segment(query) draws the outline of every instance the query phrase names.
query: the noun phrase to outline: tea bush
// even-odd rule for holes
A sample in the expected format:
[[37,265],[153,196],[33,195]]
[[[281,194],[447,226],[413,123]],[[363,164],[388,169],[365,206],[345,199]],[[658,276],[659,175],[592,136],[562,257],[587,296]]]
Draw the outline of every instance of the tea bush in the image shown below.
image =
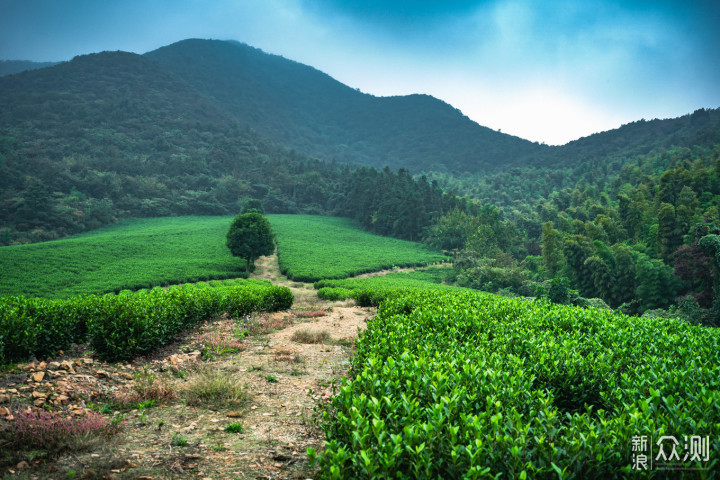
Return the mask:
[[45,357],[71,345],[89,340],[98,355],[107,361],[124,360],[166,344],[182,330],[199,322],[225,312],[239,318],[257,310],[276,311],[290,308],[294,299],[289,288],[272,286],[269,282],[249,280],[235,280],[216,283],[212,286],[205,284],[189,284],[162,289],[158,287],[133,293],[128,291],[100,296],[89,295],[62,300],[18,297],[0,297],[0,363],[23,360],[32,357]]
[[[546,302],[504,298],[476,292],[389,289],[377,292],[378,314],[358,340],[350,374],[329,404],[319,404],[320,421],[327,439],[325,451],[319,455],[322,478],[534,478],[625,478],[631,475],[632,438],[643,434],[656,439],[664,435],[710,437],[710,463],[688,462],[687,466],[700,468],[697,478],[708,478],[717,467],[720,440],[720,331],[673,320],[630,317],[602,309],[585,309]],[[660,478],[662,471],[649,472]]]
[[371,234],[363,230],[349,219],[306,215],[269,215],[268,218],[276,235],[278,247],[278,261],[281,272],[289,278],[296,281],[309,282],[329,278],[344,278],[364,273],[404,266],[421,266],[447,259],[440,252],[424,244]]

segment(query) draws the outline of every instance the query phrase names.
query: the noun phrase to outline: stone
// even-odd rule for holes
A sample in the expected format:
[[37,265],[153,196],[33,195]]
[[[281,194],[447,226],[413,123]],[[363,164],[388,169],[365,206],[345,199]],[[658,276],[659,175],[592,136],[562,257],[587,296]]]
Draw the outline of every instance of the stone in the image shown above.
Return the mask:
[[65,360],[61,362],[60,367],[61,369],[69,371],[74,369],[72,365],[69,361]]
[[233,418],[243,417],[243,412],[238,411],[232,411],[234,412],[229,412],[225,415],[228,417]]
[[110,378],[110,374],[107,371],[103,370],[98,370],[95,375],[98,378]]
[[61,366],[60,362],[54,361],[48,363],[48,368],[53,370],[57,370],[61,368]]
[[43,399],[47,398],[47,394],[42,392],[34,391],[33,391],[31,395],[33,399]]
[[40,371],[31,375],[32,380],[35,382],[40,382],[44,379],[45,375],[45,373],[44,371]]
[[6,407],[0,407],[0,416],[6,416],[10,415],[10,410]]
[[0,394],[0,404],[7,403],[9,403],[11,399],[10,395],[4,394]]
[[43,370],[47,368],[47,363],[44,361],[43,361],[38,364],[37,369]]
[[83,358],[82,361],[85,365],[92,365],[94,362],[95,361],[91,358]]

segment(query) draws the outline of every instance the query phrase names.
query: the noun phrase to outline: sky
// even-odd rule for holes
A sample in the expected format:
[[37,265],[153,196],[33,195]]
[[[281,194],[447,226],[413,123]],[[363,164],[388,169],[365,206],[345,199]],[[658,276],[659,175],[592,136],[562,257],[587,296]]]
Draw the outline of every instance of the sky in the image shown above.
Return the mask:
[[428,93],[452,105],[479,124],[533,141],[556,145],[640,119],[673,118],[701,108],[720,108],[720,0],[354,0],[0,0],[0,60],[64,61],[79,55],[109,50],[143,53],[188,38],[235,40],[314,67],[352,87],[377,96]]

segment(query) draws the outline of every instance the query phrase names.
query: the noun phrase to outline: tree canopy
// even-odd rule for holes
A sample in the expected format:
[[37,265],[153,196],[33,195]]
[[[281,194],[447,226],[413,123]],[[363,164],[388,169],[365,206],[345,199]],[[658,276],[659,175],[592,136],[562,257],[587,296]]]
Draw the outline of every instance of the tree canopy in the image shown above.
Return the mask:
[[251,262],[264,255],[271,255],[274,251],[274,240],[271,228],[270,223],[262,214],[255,212],[241,214],[236,216],[233,220],[226,236],[226,244],[233,256],[246,259],[246,271],[249,271]]

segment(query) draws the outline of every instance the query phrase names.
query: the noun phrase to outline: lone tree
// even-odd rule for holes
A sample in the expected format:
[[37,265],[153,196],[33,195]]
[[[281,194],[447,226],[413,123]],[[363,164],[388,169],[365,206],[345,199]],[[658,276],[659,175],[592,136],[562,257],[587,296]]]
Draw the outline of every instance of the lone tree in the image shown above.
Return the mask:
[[262,255],[271,255],[274,251],[274,240],[269,221],[262,214],[255,212],[251,212],[237,215],[233,220],[226,236],[226,244],[234,257],[246,258],[246,271],[250,271],[250,264]]

